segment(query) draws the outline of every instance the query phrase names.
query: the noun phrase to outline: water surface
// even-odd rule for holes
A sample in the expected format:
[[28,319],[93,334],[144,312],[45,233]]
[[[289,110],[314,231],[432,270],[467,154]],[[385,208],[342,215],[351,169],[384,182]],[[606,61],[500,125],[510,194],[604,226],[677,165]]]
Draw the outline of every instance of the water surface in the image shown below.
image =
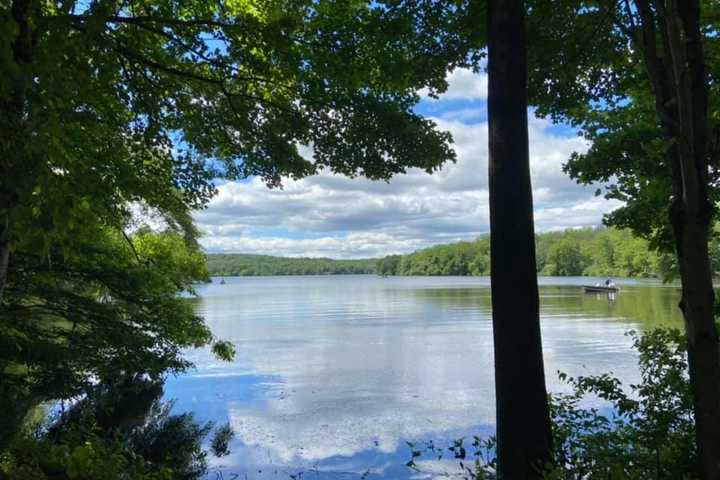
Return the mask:
[[[218,337],[234,342],[238,354],[232,363],[217,361],[206,349],[187,352],[198,368],[168,382],[165,397],[176,399],[176,411],[194,411],[199,420],[230,421],[236,433],[231,455],[212,464],[228,478],[287,478],[302,472],[304,478],[433,478],[432,471],[458,470],[454,461],[428,463],[420,474],[403,466],[410,456],[405,442],[432,439],[439,443],[458,437],[492,432],[494,419],[493,363],[489,279],[474,277],[307,276],[303,277],[237,277],[199,287],[198,309]],[[619,281],[622,291],[615,297],[584,294],[578,285],[605,280],[582,278],[542,278],[540,284],[542,329],[548,387],[553,393],[566,389],[557,379],[557,370],[576,376],[612,372],[627,384],[638,380],[636,357],[626,332],[660,326],[682,326],[677,306],[679,289],[650,281]]]

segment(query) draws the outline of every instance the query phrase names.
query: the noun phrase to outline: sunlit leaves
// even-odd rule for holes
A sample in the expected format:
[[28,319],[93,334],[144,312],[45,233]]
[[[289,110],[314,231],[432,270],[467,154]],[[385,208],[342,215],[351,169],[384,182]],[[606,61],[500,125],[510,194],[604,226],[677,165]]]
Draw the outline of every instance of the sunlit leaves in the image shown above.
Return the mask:
[[[324,169],[383,180],[414,166],[431,172],[454,158],[449,135],[412,111],[420,88],[444,89],[446,69],[469,63],[473,45],[461,34],[466,24],[462,2],[447,1],[408,5],[391,2],[333,1],[223,2],[144,0],[123,2],[96,0],[73,6],[65,3],[33,2],[25,20],[13,20],[7,3],[0,11],[0,62],[12,80],[0,79],[0,128],[7,133],[0,142],[0,215],[14,255],[3,300],[3,325],[8,348],[2,366],[24,364],[40,396],[69,396],[83,387],[93,375],[105,375],[112,369],[145,369],[156,375],[168,368],[183,369],[180,348],[209,344],[214,339],[179,292],[192,292],[192,282],[207,278],[190,211],[204,206],[215,191],[215,178],[263,177],[270,186],[279,186],[285,177],[299,178]],[[135,226],[136,207],[161,219],[167,231],[162,235]],[[33,30],[28,62],[20,63],[12,47],[20,30]],[[225,359],[232,356],[231,344],[215,343],[215,352]],[[313,160],[300,156],[297,145],[313,146]],[[15,78],[32,78],[32,82],[15,82]]]
[[[183,370],[188,364],[181,356],[180,348],[206,345],[212,341],[212,335],[189,301],[178,296],[179,292],[192,290],[193,283],[207,276],[203,255],[186,245],[179,234],[140,232],[132,236],[105,229],[95,231],[87,224],[84,229],[78,228],[73,249],[62,251],[52,250],[47,256],[16,253],[0,323],[4,345],[0,357],[0,371],[7,375],[13,365],[21,365],[23,374],[16,379],[39,398],[65,398],[77,394],[96,376],[101,378],[119,372],[145,372],[156,378],[168,370]],[[230,358],[233,351],[226,351],[224,357]]]
[[[621,228],[629,228],[651,241],[651,246],[672,252],[673,244],[669,218],[672,171],[664,155],[668,146],[657,115],[653,90],[645,67],[640,39],[640,21],[632,2],[606,3],[581,0],[564,0],[556,2],[529,2],[530,12],[528,18],[530,53],[529,81],[531,102],[538,106],[538,113],[570,123],[591,143],[588,152],[574,154],[565,165],[566,172],[581,183],[602,185],[606,198],[620,200],[625,204],[605,217],[606,223]],[[710,131],[717,131],[718,119],[712,116],[718,109],[720,96],[719,83],[713,79],[718,61],[717,4],[706,0],[702,4],[705,57],[709,75]],[[709,144],[710,186],[708,193],[712,202],[720,200],[717,177],[718,142],[714,140]]]

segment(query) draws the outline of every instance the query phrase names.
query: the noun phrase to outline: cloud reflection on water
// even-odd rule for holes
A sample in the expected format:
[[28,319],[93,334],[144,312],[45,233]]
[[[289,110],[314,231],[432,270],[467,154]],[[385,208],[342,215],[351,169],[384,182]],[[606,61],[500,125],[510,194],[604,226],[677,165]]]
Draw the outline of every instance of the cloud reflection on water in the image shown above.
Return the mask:
[[[342,478],[340,471],[360,475],[369,468],[377,478],[412,478],[413,472],[401,466],[408,458],[404,440],[431,439],[441,441],[489,429],[494,421],[494,383],[489,290],[485,279],[385,279],[368,277],[227,278],[227,284],[202,287],[199,308],[218,337],[235,342],[238,354],[235,363],[217,362],[205,351],[190,352],[189,357],[199,366],[196,372],[170,383],[167,396],[178,398],[177,408],[194,409],[202,419],[229,420],[237,435],[232,454],[221,463],[258,476],[275,470],[281,478],[293,469],[318,467],[332,478]],[[541,290],[543,338],[549,390],[562,390],[554,372],[561,370],[575,376],[611,372],[628,383],[638,379],[636,359],[625,331],[642,324],[622,316],[624,307],[584,296],[577,287],[545,287]]]

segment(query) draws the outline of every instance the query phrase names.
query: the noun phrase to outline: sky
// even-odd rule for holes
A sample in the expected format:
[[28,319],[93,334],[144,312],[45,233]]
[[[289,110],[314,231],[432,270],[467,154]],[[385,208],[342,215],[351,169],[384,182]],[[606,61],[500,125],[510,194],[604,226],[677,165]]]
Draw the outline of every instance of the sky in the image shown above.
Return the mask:
[[[449,89],[437,100],[424,96],[415,111],[434,119],[440,129],[451,132],[458,159],[431,175],[419,170],[411,170],[386,182],[375,182],[362,178],[353,179],[326,173],[296,181],[285,180],[283,189],[268,189],[262,180],[254,178],[241,182],[228,182],[219,186],[217,195],[205,210],[196,213],[195,219],[204,235],[200,242],[208,253],[245,253],[297,257],[364,258],[406,253],[437,244],[473,239],[489,231],[488,193],[487,74],[458,69],[448,75]],[[535,227],[537,232],[600,225],[604,214],[618,207],[620,203],[595,196],[596,186],[579,186],[562,171],[562,165],[573,152],[585,152],[588,144],[567,125],[553,125],[549,120],[537,118],[531,111],[529,117],[529,143],[534,204]]]

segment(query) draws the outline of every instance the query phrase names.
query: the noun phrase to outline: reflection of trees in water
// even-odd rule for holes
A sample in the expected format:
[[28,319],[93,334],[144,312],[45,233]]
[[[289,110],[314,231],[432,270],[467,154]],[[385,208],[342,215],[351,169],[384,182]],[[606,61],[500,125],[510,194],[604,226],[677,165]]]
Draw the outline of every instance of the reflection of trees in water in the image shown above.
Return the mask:
[[[114,478],[115,471],[122,472],[133,478],[169,478],[185,480],[201,479],[208,471],[208,455],[223,456],[229,454],[228,445],[233,434],[228,424],[216,429],[207,451],[202,444],[215,425],[211,422],[199,423],[192,413],[171,414],[173,402],[161,402],[164,381],[151,379],[138,375],[125,375],[112,379],[106,379],[88,389],[83,397],[39,426],[34,435],[17,439],[7,452],[7,463],[0,468],[0,477],[19,480],[32,473],[34,478],[96,478],[101,472],[104,478]],[[28,470],[26,465],[33,465],[33,471]]]
[[[638,323],[644,328],[661,327],[678,327],[682,325],[682,317],[677,306],[679,299],[679,288],[664,286],[623,286],[621,291],[612,297],[607,294],[585,294],[579,286],[541,286],[540,291],[541,316],[546,318],[554,316],[584,316]],[[440,288],[438,289],[416,289],[408,291],[416,300],[442,308],[476,308],[481,313],[490,314],[491,308],[490,288]]]
[[632,286],[623,288],[615,297],[614,302],[606,295],[599,295],[581,294],[582,311],[600,315],[605,314],[614,319],[637,322],[645,329],[659,327],[678,327],[682,325],[682,317],[678,307],[679,295],[679,289],[674,287],[652,286]]

